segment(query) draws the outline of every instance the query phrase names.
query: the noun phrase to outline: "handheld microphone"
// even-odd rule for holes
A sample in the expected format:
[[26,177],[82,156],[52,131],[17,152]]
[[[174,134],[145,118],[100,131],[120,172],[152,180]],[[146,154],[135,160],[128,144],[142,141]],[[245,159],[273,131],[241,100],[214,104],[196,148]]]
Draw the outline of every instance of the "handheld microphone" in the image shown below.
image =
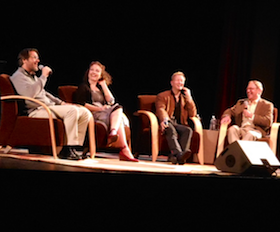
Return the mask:
[[[39,70],[42,70],[45,66],[41,64],[38,66]],[[48,75],[51,75],[52,73],[52,71],[50,71]]]
[[245,100],[244,103],[244,109],[246,109],[247,111],[248,107],[248,103],[249,104],[247,100]]

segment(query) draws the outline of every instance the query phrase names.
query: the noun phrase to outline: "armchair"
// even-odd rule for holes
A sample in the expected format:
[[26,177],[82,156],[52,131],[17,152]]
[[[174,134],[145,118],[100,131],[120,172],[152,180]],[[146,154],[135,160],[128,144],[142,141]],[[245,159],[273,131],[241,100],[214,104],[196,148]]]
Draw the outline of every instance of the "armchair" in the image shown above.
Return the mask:
[[[4,152],[7,153],[14,147],[29,147],[27,148],[36,147],[47,148],[51,147],[53,157],[57,159],[57,152],[64,144],[65,127],[62,120],[60,119],[53,118],[51,112],[47,106],[38,100],[28,97],[17,95],[9,78],[9,75],[1,74],[0,77],[1,106],[0,139],[0,145],[1,147],[5,146],[6,148]],[[41,118],[32,118],[20,113],[19,100],[29,100],[37,103],[46,109],[49,115],[49,119]],[[95,154],[95,149],[94,144],[90,144],[90,149],[91,157],[93,158]],[[89,123],[93,125],[93,117]],[[91,131],[90,134],[91,138],[94,139]]]
[[[280,123],[277,122],[278,116],[278,109],[274,107],[273,112],[273,123],[270,129],[270,132],[268,136],[262,138],[257,140],[258,141],[262,141],[267,142],[274,154],[276,155],[277,149],[278,130],[279,130]],[[228,124],[224,123],[222,124],[221,124],[220,128],[218,141],[217,148],[216,158],[219,156],[224,149],[225,145],[227,143],[226,139],[227,135]]]
[[[106,149],[107,141],[107,131],[104,125],[100,122],[94,122],[95,126],[96,147],[99,149]],[[75,102],[74,99],[74,95],[76,91],[79,87],[71,85],[67,85],[65,86],[59,86],[58,89],[58,94],[61,99],[66,102],[71,103]],[[131,150],[131,132],[129,124],[129,121],[126,115],[123,112],[123,121],[124,119],[126,137],[128,145]],[[112,148],[119,148],[120,146],[118,141],[112,145]]]
[[[155,107],[156,95],[138,95],[139,110],[134,115],[139,116],[140,120],[140,126],[139,124],[140,129],[138,143],[138,151],[141,150],[141,152],[147,152],[152,154],[152,160],[154,163],[157,159],[159,153],[170,153],[165,137],[161,133],[159,129],[158,120],[155,114]],[[196,117],[190,117],[194,125],[194,130],[191,142],[191,150],[193,154],[197,154],[199,162],[202,166],[204,164],[203,139],[203,129],[200,120]]]

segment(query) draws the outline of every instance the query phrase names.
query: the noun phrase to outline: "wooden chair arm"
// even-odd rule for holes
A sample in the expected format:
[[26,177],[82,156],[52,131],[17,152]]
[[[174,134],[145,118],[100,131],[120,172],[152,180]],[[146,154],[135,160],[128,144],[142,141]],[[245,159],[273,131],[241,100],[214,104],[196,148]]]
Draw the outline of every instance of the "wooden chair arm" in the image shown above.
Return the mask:
[[36,100],[36,99],[24,96],[16,95],[10,95],[6,96],[1,96],[1,100],[11,100],[11,99],[15,100],[19,99],[28,100],[36,103],[43,107],[47,111],[49,118],[49,125],[50,133],[52,148],[53,157],[56,159],[57,159],[56,143],[55,136],[54,126],[52,114],[50,110],[47,105],[46,105],[40,101]]
[[159,151],[158,137],[158,133],[159,127],[157,118],[154,113],[151,112],[146,110],[138,110],[136,115],[142,114],[147,116],[149,118],[151,129],[151,140],[152,156],[152,160],[154,163],[157,159],[157,158]]
[[[227,134],[228,124],[224,123],[225,124],[221,124],[219,134],[218,142],[218,146],[216,155],[216,159],[219,156],[224,149],[224,145],[226,136]],[[278,131],[279,129],[280,123],[273,123],[271,129],[270,136],[271,146],[270,144],[271,149],[276,156],[277,146]]]
[[271,143],[271,148],[274,154],[276,155],[277,149],[277,144],[278,132],[280,124],[280,123],[273,123],[271,127],[270,137]]
[[199,150],[197,155],[199,163],[202,165],[204,165],[204,152],[203,135],[203,128],[200,120],[196,117],[191,117],[189,118],[193,121],[194,125],[194,130],[199,134],[200,140],[199,146]]
[[[124,112],[123,115],[123,122],[124,126],[130,128],[130,122],[126,114]],[[128,141],[127,142],[130,150],[132,150],[131,139],[131,133],[128,137]]]
[[216,158],[218,158],[218,157],[224,149],[224,147],[225,139],[227,134],[228,124],[226,123],[224,123],[220,125],[220,127],[218,141],[217,149]]
[[89,112],[90,116],[91,116],[88,124],[88,128],[89,144],[89,150],[91,159],[94,159],[96,154],[96,150],[95,135],[95,123],[94,118],[91,111],[84,106],[83,106],[79,104],[74,104],[75,106],[82,107]]
[[130,123],[128,118],[124,112],[123,115],[124,126],[130,127]]
[[95,127],[94,118],[92,114],[86,107],[82,106],[80,107],[82,107],[87,110],[88,110],[90,115],[91,115],[90,120],[88,124],[88,129],[89,143],[89,147],[90,155],[91,159],[94,159],[95,157],[96,151],[95,134]]

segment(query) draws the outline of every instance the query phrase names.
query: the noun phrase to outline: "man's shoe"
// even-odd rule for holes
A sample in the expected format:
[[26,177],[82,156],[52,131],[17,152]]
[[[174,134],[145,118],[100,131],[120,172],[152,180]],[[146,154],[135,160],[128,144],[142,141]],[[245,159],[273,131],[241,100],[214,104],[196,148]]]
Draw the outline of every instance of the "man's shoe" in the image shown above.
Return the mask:
[[58,155],[58,157],[62,159],[76,160],[80,160],[83,158],[78,154],[77,154],[76,150],[70,147],[66,146],[64,146],[61,151]]
[[88,154],[89,150],[89,147],[84,147],[82,155],[81,154],[82,159],[85,159],[90,158],[90,154]]
[[69,148],[69,152],[70,151],[68,156],[67,159],[72,160],[81,160],[82,158],[82,156],[78,154],[76,150],[72,148]]
[[187,159],[191,156],[191,151],[189,151],[191,150],[187,151],[184,153],[178,156],[177,157],[179,166],[180,165],[181,165],[185,164]]
[[177,164],[178,160],[177,162],[177,157],[174,155],[171,154],[168,156],[168,160],[167,161],[172,163],[173,164]]

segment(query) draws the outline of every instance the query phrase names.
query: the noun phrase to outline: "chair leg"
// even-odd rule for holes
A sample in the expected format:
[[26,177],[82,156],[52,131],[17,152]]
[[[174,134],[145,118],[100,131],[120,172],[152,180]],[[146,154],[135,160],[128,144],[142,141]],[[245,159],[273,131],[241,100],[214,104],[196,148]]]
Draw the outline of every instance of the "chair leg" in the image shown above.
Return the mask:
[[95,135],[94,127],[95,127],[94,123],[94,119],[95,118],[91,117],[88,125],[89,139],[89,143],[90,155],[91,159],[94,159],[96,152]]
[[280,123],[273,123],[271,129],[270,138],[271,142],[270,146],[274,154],[276,155],[277,149],[277,144],[278,132],[280,124]]
[[151,150],[152,156],[152,162],[156,162],[158,156],[159,150],[158,132],[158,122],[154,120],[157,120],[155,119],[150,119],[151,121],[151,144],[152,152]]
[[200,165],[204,165],[204,147],[203,134],[203,130],[201,122],[197,117],[190,117],[190,118],[193,122],[195,126],[195,130],[199,135],[200,139],[199,146],[199,150],[197,154],[198,160],[200,164]]
[[222,125],[221,123],[219,134],[217,148],[216,158],[218,158],[218,157],[224,149],[224,145],[226,136],[227,134],[228,124],[224,123]]

